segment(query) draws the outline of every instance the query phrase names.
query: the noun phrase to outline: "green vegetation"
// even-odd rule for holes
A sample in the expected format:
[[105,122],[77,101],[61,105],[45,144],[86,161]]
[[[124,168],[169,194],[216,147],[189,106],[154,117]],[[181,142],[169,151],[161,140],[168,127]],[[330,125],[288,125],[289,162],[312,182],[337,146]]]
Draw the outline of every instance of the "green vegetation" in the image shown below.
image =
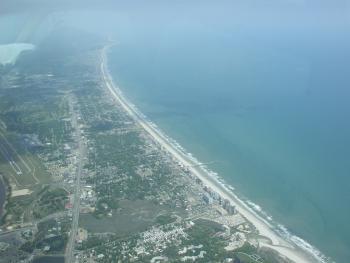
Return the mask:
[[33,211],[33,213],[34,217],[39,219],[51,214],[57,212],[64,210],[65,205],[68,199],[67,194],[67,193],[64,189],[58,188],[46,188],[39,196],[38,200],[34,206]]
[[[166,193],[169,204],[174,207],[178,204],[184,205],[184,186],[174,183],[174,170],[165,161],[160,161],[161,155],[156,151],[147,152],[148,145],[140,132],[140,128],[126,115],[121,112],[110,99],[109,94],[105,94],[103,90],[95,88],[91,90],[87,88],[83,91],[79,91],[78,101],[85,126],[86,124],[85,132],[90,141],[88,146],[94,149],[89,152],[89,163],[83,167],[97,175],[87,178],[87,184],[94,185],[94,189],[97,195],[97,200],[103,200],[110,199],[115,201],[120,200],[158,200],[159,193]],[[96,208],[95,215],[100,217],[108,213],[108,210],[100,206],[101,202],[97,202],[95,208]],[[169,198],[173,193],[177,193],[175,198]],[[152,180],[148,179],[152,176]]]
[[166,224],[173,223],[176,219],[177,218],[169,214],[165,214],[167,215],[159,215],[156,219],[156,223],[160,225],[164,225]]
[[96,203],[94,214],[95,217],[98,218],[102,218],[102,217],[107,215],[107,214],[112,212],[112,210],[116,209],[119,207],[118,204],[118,200],[112,200],[114,199],[104,197],[104,198],[99,199]]
[[68,235],[67,237],[67,232],[69,228],[69,222],[65,221],[59,222],[53,219],[52,220],[48,220],[38,224],[38,232],[36,232],[34,237],[23,244],[20,249],[28,253],[32,253],[34,249],[43,249],[46,254],[54,254],[63,252],[67,241]]
[[220,238],[214,235],[218,232],[215,225],[214,227],[207,224],[207,223],[198,222],[188,230],[189,238],[182,243],[185,245],[203,245],[202,250],[206,251],[205,257],[201,259],[197,259],[197,262],[216,262],[224,260],[227,256],[227,252],[224,250],[225,245],[224,241]]
[[10,198],[5,208],[6,213],[4,216],[3,223],[10,222],[13,224],[16,223],[20,223],[21,221],[22,216],[26,210],[31,204],[33,200],[27,196],[19,196],[21,197]]
[[85,250],[93,248],[100,246],[104,243],[104,240],[95,236],[91,236],[81,244],[82,245],[77,248],[80,250]]
[[[33,52],[27,53],[13,66],[9,67],[0,78],[0,173],[4,175],[13,187],[12,191],[26,189],[34,193],[29,195],[13,197],[9,196],[3,221],[6,226],[34,220],[31,211],[34,210],[35,217],[40,218],[54,211],[61,210],[62,206],[59,200],[46,202],[42,198],[39,202],[44,208],[33,208],[34,204],[38,197],[37,193],[43,184],[51,184],[54,175],[50,169],[51,165],[48,161],[56,161],[55,166],[64,165],[67,157],[61,154],[64,143],[72,142],[71,133],[72,129],[69,120],[69,112],[67,96],[68,89],[62,87],[58,80],[53,78],[53,72],[36,58],[41,56],[42,49],[38,49]],[[30,61],[30,68],[26,63]]]

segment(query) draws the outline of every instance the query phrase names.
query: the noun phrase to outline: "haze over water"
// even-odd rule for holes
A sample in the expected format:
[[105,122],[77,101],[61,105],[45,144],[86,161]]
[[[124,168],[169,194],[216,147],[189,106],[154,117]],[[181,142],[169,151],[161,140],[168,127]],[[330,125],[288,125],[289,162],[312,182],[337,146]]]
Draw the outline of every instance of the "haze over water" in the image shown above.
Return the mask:
[[350,111],[350,51],[349,38],[345,38],[342,32],[331,32],[313,31],[311,36],[304,30],[291,32],[250,30],[238,27],[228,29],[217,25],[209,30],[199,25],[185,29],[175,26],[168,30],[144,30],[120,35],[117,46],[113,48],[109,61],[113,76],[128,98],[166,133],[176,140],[202,162],[215,162],[208,166],[235,187],[237,193],[259,205],[277,222],[286,226],[291,232],[308,241],[338,262],[345,262],[350,256],[350,207],[350,173],[350,125],[348,118]]

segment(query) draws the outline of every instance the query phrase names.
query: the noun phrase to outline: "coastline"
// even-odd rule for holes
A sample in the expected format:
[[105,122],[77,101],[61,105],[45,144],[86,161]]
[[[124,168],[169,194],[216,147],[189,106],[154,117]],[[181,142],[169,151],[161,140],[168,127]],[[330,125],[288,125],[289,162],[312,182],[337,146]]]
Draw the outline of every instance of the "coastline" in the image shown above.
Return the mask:
[[118,104],[150,135],[152,139],[181,164],[189,169],[191,173],[201,180],[203,184],[209,187],[216,192],[223,198],[228,199],[232,204],[236,206],[238,212],[249,222],[256,228],[261,236],[270,241],[259,241],[260,247],[264,247],[272,249],[281,255],[295,262],[305,263],[310,262],[325,262],[322,255],[310,245],[306,242],[299,238],[297,241],[305,243],[303,249],[290,240],[293,237],[298,238],[289,234],[291,238],[287,240],[278,234],[276,230],[272,224],[260,216],[249,206],[235,195],[231,187],[229,187],[210,171],[200,165],[198,166],[199,162],[191,155],[185,152],[181,146],[165,135],[160,131],[156,125],[151,122],[131,103],[125,98],[120,90],[115,84],[108,70],[107,51],[111,45],[107,45],[102,49],[101,58],[101,74],[107,88]]

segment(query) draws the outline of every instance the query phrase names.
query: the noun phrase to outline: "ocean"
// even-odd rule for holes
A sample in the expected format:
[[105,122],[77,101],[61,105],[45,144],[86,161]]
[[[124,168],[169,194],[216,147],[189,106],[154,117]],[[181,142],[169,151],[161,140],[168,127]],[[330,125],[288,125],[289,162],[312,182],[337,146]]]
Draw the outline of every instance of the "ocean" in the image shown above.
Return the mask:
[[348,119],[350,112],[350,40],[338,41],[336,34],[332,36],[316,33],[295,39],[299,35],[250,33],[238,31],[230,34],[223,30],[205,31],[187,29],[169,32],[162,31],[119,35],[118,44],[109,53],[109,66],[114,79],[128,99],[136,105],[148,118],[159,126],[161,130],[181,144],[184,148],[235,188],[236,193],[258,210],[262,210],[277,224],[281,224],[293,234],[307,241],[337,262],[346,262],[350,256],[350,159],[350,123]]

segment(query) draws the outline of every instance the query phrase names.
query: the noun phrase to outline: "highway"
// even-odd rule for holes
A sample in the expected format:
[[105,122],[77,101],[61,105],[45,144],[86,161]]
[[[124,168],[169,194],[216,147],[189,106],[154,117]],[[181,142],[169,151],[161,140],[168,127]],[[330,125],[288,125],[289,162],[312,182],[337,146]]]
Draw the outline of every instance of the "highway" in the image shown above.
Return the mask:
[[83,161],[86,154],[86,150],[78,123],[77,119],[77,115],[73,107],[73,103],[71,99],[69,100],[70,110],[71,114],[72,126],[75,131],[75,133],[78,145],[77,154],[77,165],[74,188],[73,199],[72,220],[72,224],[70,233],[68,241],[66,248],[65,257],[65,263],[69,263],[74,262],[74,246],[78,229],[79,223],[80,202],[81,182],[81,177],[83,165]]

